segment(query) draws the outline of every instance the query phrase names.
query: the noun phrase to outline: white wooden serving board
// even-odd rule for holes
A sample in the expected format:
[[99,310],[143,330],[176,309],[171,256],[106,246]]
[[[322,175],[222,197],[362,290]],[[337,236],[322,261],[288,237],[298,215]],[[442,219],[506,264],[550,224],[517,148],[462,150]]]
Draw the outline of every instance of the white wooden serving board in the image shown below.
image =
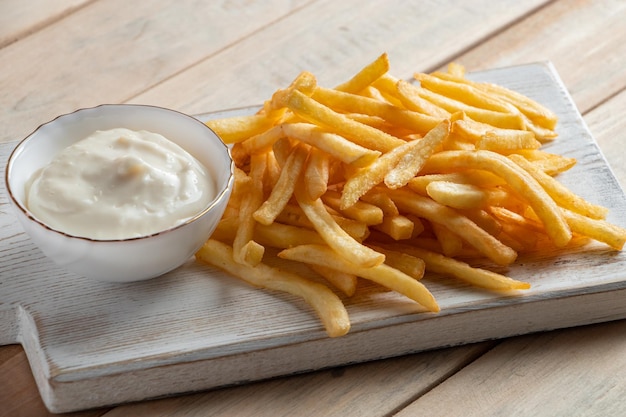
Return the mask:
[[[23,344],[44,402],[52,412],[65,412],[200,390],[443,347],[527,333],[626,318],[626,255],[595,244],[575,253],[545,253],[538,257],[523,257],[506,271],[512,277],[533,283],[531,291],[503,294],[474,289],[451,280],[428,276],[423,280],[436,296],[442,310],[439,314],[423,313],[415,303],[395,293],[364,283],[354,298],[345,300],[352,322],[352,331],[345,337],[329,339],[316,316],[303,301],[285,294],[261,290],[192,260],[179,269],[155,280],[128,284],[99,283],[63,271],[47,260],[23,233],[9,207],[4,183],[0,189],[0,344]],[[583,197],[611,208],[608,220],[626,228],[626,198],[551,63],[540,63],[470,74],[473,79],[498,83],[522,92],[554,110],[559,115],[559,139],[545,148],[578,159],[579,164],[559,179]],[[1,171],[15,142],[0,145]],[[249,110],[224,111],[221,116]]]

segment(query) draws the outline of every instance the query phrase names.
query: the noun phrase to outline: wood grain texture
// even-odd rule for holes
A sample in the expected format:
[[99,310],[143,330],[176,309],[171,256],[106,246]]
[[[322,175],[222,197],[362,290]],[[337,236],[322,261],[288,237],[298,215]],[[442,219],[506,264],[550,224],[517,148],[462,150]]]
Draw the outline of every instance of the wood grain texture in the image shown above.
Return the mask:
[[78,9],[88,4],[94,0],[64,0],[51,2],[46,0],[34,0],[26,2],[19,0],[3,0],[0,4],[0,48],[27,36],[32,33],[54,22],[67,16]]
[[[431,2],[413,2],[380,0],[367,2],[326,0],[315,2],[293,13],[289,19],[284,19],[229,48],[143,93],[132,98],[130,102],[159,104],[194,114],[259,104],[281,86],[288,85],[299,72],[306,70],[316,75],[321,85],[332,86],[339,84],[383,52],[388,52],[392,66],[391,73],[399,77],[411,77],[414,71],[425,71],[448,62],[458,53],[490,36],[546,2],[539,0],[521,2],[513,0],[495,2],[475,1],[470,3],[453,1]],[[228,68],[228,71],[215,71],[214,68]]]
[[[26,347],[41,394],[51,410],[67,411],[208,388],[397,355],[439,347],[626,317],[626,309],[616,302],[626,291],[625,256],[597,247],[581,252],[556,253],[524,258],[509,271],[512,276],[533,283],[533,289],[522,295],[480,292],[454,282],[433,277],[424,279],[443,307],[440,315],[423,314],[418,306],[393,293],[379,291],[376,287],[363,288],[359,295],[346,301],[353,324],[350,335],[335,339],[326,338],[315,316],[293,297],[254,290],[213,269],[192,262],[159,279],[122,286],[92,282],[57,269],[36,250],[15,226],[7,225],[0,239],[12,248],[0,268],[3,277],[14,276],[3,283],[2,304],[17,310],[17,323],[0,323],[10,329],[19,328],[16,339]],[[531,65],[471,75],[478,80],[490,80],[519,90],[556,110],[560,120],[559,133],[566,138],[549,146],[553,151],[579,157],[582,165],[563,178],[575,191],[594,190],[588,197],[611,208],[611,219],[623,225],[626,220],[626,201],[559,80],[549,65]],[[586,274],[576,274],[584,266]]]
[[[377,361],[316,372],[310,374],[279,378],[269,381],[213,391],[209,393],[161,400],[118,407],[106,417],[120,417],[132,414],[137,417],[177,417],[201,415],[205,417],[231,415],[240,417],[337,416],[353,415],[363,417],[389,415],[396,411],[398,404],[405,404],[435,386],[443,379],[460,369],[493,346],[493,341],[405,356],[394,361]],[[384,387],[384,400],[381,399],[381,387]],[[360,388],[354,391],[355,384]]]
[[591,111],[585,114],[585,119],[603,151],[608,163],[621,185],[622,189],[626,189],[626,153],[624,150],[626,143],[626,118],[623,117],[626,112],[626,89],[622,89],[622,91]]
[[17,69],[0,73],[0,85],[12,87],[0,89],[0,107],[4,109],[0,116],[0,141],[15,140],[24,136],[36,126],[64,113],[100,104],[121,102],[188,68],[300,7],[305,1],[236,2],[228,5],[194,0],[167,2],[153,0],[138,2],[130,7],[125,0],[112,0],[95,2],[57,22],[0,50],[0,62],[10,63]]
[[626,83],[626,39],[623,28],[626,20],[626,2],[619,0],[572,0],[554,2],[542,9],[540,13],[534,14],[509,27],[505,31],[473,48],[468,52],[458,57],[457,61],[465,65],[471,70],[480,70],[511,65],[538,60],[550,60],[563,76],[563,80],[582,114],[599,104],[602,100],[619,92]]
[[540,337],[531,336],[516,338],[501,344],[453,376],[400,412],[396,417],[421,416],[521,416],[618,416],[626,414],[626,404],[623,400],[623,394],[626,390],[626,359],[623,353],[626,348],[626,322],[616,322],[593,327],[554,332]]
[[[46,417],[57,416],[61,417],[60,415],[51,413],[46,407],[37,390],[35,381],[32,375],[26,355],[22,348],[17,345],[11,345],[3,348],[0,352],[0,367],[3,376],[0,380],[0,411],[0,417],[28,417],[39,416]],[[64,414],[68,417],[97,417],[102,415],[108,410],[104,409],[88,411],[71,413]]]
[[[91,15],[82,37],[105,53],[100,57],[63,32],[79,24],[76,20],[66,19],[49,29],[59,16],[55,11],[34,23],[33,2],[19,2],[21,26],[31,28],[24,32],[8,30],[13,22],[3,25],[0,33],[20,33],[18,42],[0,50],[0,104],[3,108],[0,141],[13,140],[26,134],[39,123],[76,106],[89,105],[81,99],[150,100],[195,113],[260,102],[267,93],[289,81],[297,71],[318,65],[330,85],[384,50],[392,50],[393,73],[403,76],[440,65],[457,56],[472,70],[550,59],[555,63],[580,109],[594,109],[584,115],[621,184],[626,184],[624,157],[624,36],[622,3],[614,1],[574,1],[505,2],[501,5],[479,1],[422,2],[419,6],[384,1],[369,9],[356,2],[299,2],[293,10],[259,25],[258,32],[243,33],[235,18],[244,13],[248,2],[229,1],[216,5],[236,23],[223,26],[231,42],[211,50],[215,38],[205,40],[206,45],[197,44],[194,36],[190,44],[216,52],[189,64],[184,58],[177,70],[153,72],[154,49],[131,48],[138,55],[110,63],[104,59],[113,56],[118,45],[131,40],[118,35],[125,32],[126,18],[110,21],[135,6],[135,2],[100,2],[98,15]],[[335,396],[337,403],[317,403],[319,415],[360,415],[354,410],[372,409],[371,415],[387,414],[387,410],[401,410],[411,398],[411,386],[417,386],[414,396],[419,401],[423,385],[411,382],[423,378],[419,371],[428,364],[429,354],[416,355],[345,368],[342,378],[330,378],[344,368],[288,378],[201,394],[118,407],[111,415],[190,415],[228,414],[228,410],[253,410],[256,403],[264,414],[283,415],[293,410],[292,387],[297,386],[296,400],[308,404],[315,402],[306,392]],[[490,358],[470,370],[477,375],[498,374],[503,358],[516,357],[515,373],[542,372],[534,367],[535,361],[545,364],[554,373],[546,385],[538,385],[563,401],[546,398],[545,415],[599,415],[624,414],[614,393],[622,392],[621,353],[611,346],[623,346],[622,327],[599,325],[574,329],[580,340],[599,339],[601,344],[585,343],[548,333],[522,338],[525,348],[515,345],[517,339],[503,341]],[[8,394],[0,399],[0,416],[9,405],[12,415],[49,416],[38,396],[23,350],[14,346],[0,347],[0,391]],[[489,402],[481,415],[498,413],[504,403],[536,392],[537,380],[498,377],[502,385],[488,387],[503,394]],[[116,75],[116,80],[101,86],[91,72],[82,71],[82,54]],[[144,36],[172,40],[177,29],[164,27],[170,16],[157,13],[149,18],[161,22]],[[546,355],[560,363],[553,351],[563,352],[572,341],[578,346],[572,361],[557,367],[541,359]],[[426,399],[433,405],[433,396],[440,394],[441,416],[447,404],[455,402],[462,391],[434,390]],[[0,241],[0,264],[14,245],[32,250],[22,239]],[[441,366],[452,374],[463,366],[464,347],[452,350],[454,367]],[[18,326],[0,327],[2,340],[16,340]],[[0,311],[0,323],[17,323],[17,310]],[[377,381],[390,381],[405,392],[400,395],[389,394],[388,384]],[[0,216],[0,228],[13,227],[10,216]],[[146,81],[133,73],[145,63]],[[199,56],[189,52],[170,53],[164,57]],[[246,80],[228,77],[234,67]],[[56,288],[50,297],[58,300],[66,295]],[[296,39],[307,48],[300,50],[286,39]],[[381,377],[370,380],[371,365],[382,365],[373,374]],[[31,62],[48,63],[37,71],[30,68]],[[56,51],[63,51],[69,59],[54,59]],[[317,13],[297,13],[301,5]],[[172,22],[180,21],[182,15],[173,11]],[[582,384],[578,376],[595,374]],[[203,61],[229,65],[202,66]],[[0,200],[0,212],[7,213],[7,206]],[[57,7],[61,2],[45,2],[47,7]],[[195,12],[184,4],[182,14]],[[9,257],[18,270],[21,262]],[[120,67],[128,64],[130,77]],[[45,267],[36,276],[46,277]],[[422,11],[421,19],[410,11]],[[39,296],[48,296],[45,292],[35,289]],[[12,0],[0,3],[0,10]],[[67,80],[76,80],[74,89]],[[415,357],[424,363],[406,360]],[[589,401],[581,405],[577,397]],[[368,26],[358,22],[374,22]],[[43,28],[46,36],[38,35]]]

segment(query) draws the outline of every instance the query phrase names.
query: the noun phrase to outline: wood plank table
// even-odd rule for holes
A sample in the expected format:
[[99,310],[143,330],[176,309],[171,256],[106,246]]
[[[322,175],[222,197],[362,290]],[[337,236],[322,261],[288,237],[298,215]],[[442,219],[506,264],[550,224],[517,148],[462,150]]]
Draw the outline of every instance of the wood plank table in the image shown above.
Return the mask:
[[[442,68],[451,60],[464,64],[470,72],[549,60],[557,70],[620,184],[626,185],[625,135],[626,83],[626,2],[619,0],[509,0],[496,2],[448,0],[439,2],[295,0],[201,2],[192,0],[178,1],[67,0],[58,2],[5,0],[0,3],[0,143],[22,139],[38,125],[66,112],[103,103],[143,103],[160,105],[193,114],[259,104],[303,69],[313,72],[323,85],[336,85],[384,51],[389,53],[393,74],[407,79],[416,71],[426,72]],[[626,414],[626,322],[617,321],[463,345],[215,390],[70,413],[79,416],[209,416],[216,415],[435,416],[555,416],[588,415],[617,416]],[[0,416],[50,416],[37,390],[24,350],[18,345],[0,346]],[[0,295],[11,276],[4,271],[0,277]],[[10,249],[0,241],[0,260]],[[0,320],[7,313],[0,302]]]

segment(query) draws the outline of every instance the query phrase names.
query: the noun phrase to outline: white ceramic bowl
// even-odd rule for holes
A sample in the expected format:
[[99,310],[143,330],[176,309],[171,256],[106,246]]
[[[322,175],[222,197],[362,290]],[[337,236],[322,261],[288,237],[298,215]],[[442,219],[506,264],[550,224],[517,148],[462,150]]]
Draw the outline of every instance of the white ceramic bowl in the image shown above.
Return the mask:
[[[98,107],[83,109],[57,118],[41,126],[17,145],[7,163],[5,178],[10,200],[25,231],[45,255],[64,268],[84,276],[100,280],[120,282],[141,280],[156,277],[176,268],[189,259],[201,246],[214,230],[224,211],[232,189],[234,167],[229,149],[210,128],[191,116],[159,107],[138,105],[102,105]],[[118,127],[125,127],[132,130],[145,130],[159,133],[180,146],[200,161],[212,174],[216,182],[217,196],[205,209],[187,222],[175,227],[145,237],[117,240],[97,240],[69,235],[53,229],[36,219],[29,211],[25,204],[25,185],[33,173],[48,163],[62,149],[98,130],[112,129]]]

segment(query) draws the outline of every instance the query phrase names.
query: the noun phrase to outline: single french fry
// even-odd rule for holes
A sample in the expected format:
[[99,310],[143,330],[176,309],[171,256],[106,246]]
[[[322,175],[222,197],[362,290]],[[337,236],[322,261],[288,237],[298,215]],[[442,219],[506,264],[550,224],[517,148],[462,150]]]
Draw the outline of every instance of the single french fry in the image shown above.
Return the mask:
[[301,144],[296,146],[294,151],[287,159],[276,185],[268,198],[253,214],[254,219],[258,222],[266,225],[271,224],[287,204],[292,195],[299,177],[304,167],[308,153],[308,149]]
[[559,134],[554,130],[543,127],[536,124],[525,115],[522,113],[522,117],[524,120],[526,128],[534,134],[536,139],[543,144],[544,143],[554,140]]
[[484,189],[471,184],[448,182],[450,181],[432,181],[426,187],[426,192],[431,198],[439,203],[453,208],[464,209],[478,209],[487,206],[490,200],[490,194],[501,190],[494,190]]
[[252,154],[256,152],[262,152],[270,150],[276,141],[286,136],[282,128],[282,125],[277,125],[250,137],[240,142],[243,150],[248,154]]
[[379,102],[384,103],[391,104],[395,106],[395,104],[391,102],[388,98],[383,95],[381,91],[374,87],[370,85],[360,92],[358,95],[361,96],[371,99],[373,99]]
[[[488,131],[476,144],[476,148],[479,149],[489,150],[503,154],[509,154],[521,149],[538,149],[542,144],[533,137],[526,135],[517,135],[505,136],[499,135],[493,131]],[[510,130],[502,130],[512,132],[517,132]]]
[[381,264],[384,260],[384,255],[374,251],[356,240],[342,229],[328,212],[320,199],[314,200],[310,200],[304,191],[297,187],[295,191],[295,195],[299,205],[322,238],[331,248],[341,255],[355,264],[365,267],[370,267]]
[[353,206],[359,199],[362,196],[383,181],[388,172],[393,169],[401,158],[405,154],[413,147],[419,146],[416,140],[411,142],[406,142],[392,150],[384,154],[367,167],[359,170],[348,178],[343,188],[340,208],[343,210]]
[[[489,212],[483,209],[472,209],[470,210],[458,210],[460,214],[461,214],[467,217],[485,231],[493,236],[498,236],[502,230],[502,226],[500,222]],[[490,210],[494,208],[495,207],[490,207]]]
[[400,271],[385,264],[381,264],[371,267],[363,267],[352,263],[340,256],[333,250],[327,246],[311,245],[306,245],[283,250],[278,255],[279,257],[306,263],[311,263],[328,266],[340,270],[345,271],[377,283],[385,287],[400,293],[417,302],[431,312],[438,312],[440,309],[434,297],[426,287],[417,280]]
[[383,75],[389,70],[390,65],[387,53],[383,53],[374,60],[359,71],[349,80],[335,87],[336,90],[351,93],[357,94]]
[[307,162],[304,172],[305,184],[306,191],[311,199],[314,200],[321,197],[327,191],[330,172],[330,156],[317,148],[312,147],[309,152],[309,156]]
[[484,123],[474,121],[468,118],[464,118],[454,122],[453,127],[454,132],[474,142],[477,149],[482,149],[493,150],[501,153],[505,153],[520,149],[538,149],[542,144],[537,141],[533,132],[527,130],[507,129],[497,128]]
[[530,219],[519,213],[510,210],[503,207],[494,206],[489,208],[489,213],[493,214],[495,217],[501,221],[517,225],[517,226],[537,232],[545,232],[545,228],[542,223],[534,219]]
[[626,230],[618,226],[599,219],[593,219],[579,214],[567,209],[561,208],[561,211],[568,224],[574,232],[606,244],[616,250],[622,250],[626,240]]
[[236,116],[211,120],[204,123],[219,136],[222,141],[228,144],[236,143],[262,132],[271,127],[272,121],[263,115],[253,114],[255,115]]
[[574,166],[577,162],[575,158],[571,158],[556,154],[550,153],[540,150],[519,150],[515,153],[523,156],[548,175],[553,176],[565,172]]
[[[299,245],[310,244],[324,244],[323,239],[313,230],[306,227],[275,222],[269,225],[256,224],[254,231],[254,241],[265,247],[271,247],[281,249]],[[238,217],[230,217],[221,219],[211,238],[225,243],[232,244],[239,225]]]
[[396,106],[401,108],[403,107],[409,110],[414,110],[404,106],[404,105],[398,92],[397,85],[399,81],[397,78],[391,75],[387,72],[373,82],[372,86],[377,89],[386,101]]
[[280,168],[281,172],[285,165],[288,158],[291,154],[297,144],[297,142],[288,137],[284,136],[273,143],[272,150],[277,163]]
[[447,69],[447,74],[454,77],[459,78],[464,78],[465,76],[465,68],[464,66],[460,64],[455,62],[452,62],[448,64]]
[[315,231],[306,228],[283,224],[274,222],[270,225],[265,225],[257,224],[255,231],[255,240],[264,246],[277,248],[281,249],[304,244],[324,244],[323,239]]
[[266,157],[266,168],[265,179],[263,183],[263,190],[264,196],[269,196],[271,190],[275,187],[278,180],[280,176],[281,168],[277,160],[273,150],[272,150],[265,153]]
[[465,184],[472,185],[483,188],[494,188],[507,183],[501,178],[488,171],[480,170],[467,170],[465,171],[435,174],[426,174],[417,176],[411,179],[407,185],[414,191],[427,196],[427,188],[430,183],[435,182],[447,182],[459,184]]
[[388,216],[392,217],[400,215],[396,205],[386,193],[385,189],[379,189],[375,188],[360,197],[362,201],[379,207],[382,211],[384,216]]
[[[344,217],[331,211],[326,205],[325,207],[334,222],[349,235],[354,239],[360,242],[364,240],[368,236],[369,232],[368,226],[365,223]],[[276,218],[275,222],[312,229],[314,229],[314,225],[313,225],[299,205],[287,204]]]
[[233,190],[229,199],[227,206],[223,215],[223,218],[235,217],[239,217],[239,212],[242,202],[245,197],[245,183],[250,181],[250,179],[246,173],[242,169],[235,167],[234,171],[234,175]]
[[249,162],[250,155],[246,152],[241,145],[241,142],[237,142],[231,145],[230,151],[233,161],[236,167],[242,167],[246,166]]
[[434,232],[437,239],[440,243],[443,254],[449,257],[454,257],[458,255],[462,251],[463,247],[463,241],[460,236],[455,233],[449,229],[445,226],[439,223],[432,223],[432,227]]
[[196,254],[196,258],[202,261],[215,266],[255,286],[289,293],[302,298],[313,308],[322,322],[328,335],[332,337],[342,336],[349,332],[350,322],[348,314],[340,298],[324,285],[303,278],[295,274],[265,265],[261,263],[254,267],[236,262],[233,258],[232,249],[227,245],[210,238]]
[[408,150],[402,155],[398,162],[384,177],[384,181],[387,186],[392,189],[403,187],[418,173],[428,159],[443,142],[449,134],[450,126],[450,121],[446,119],[440,123],[426,134],[423,139],[415,140],[415,146],[410,146]]
[[450,112],[420,96],[419,91],[420,87],[403,80],[399,80],[396,85],[398,96],[402,103],[407,109],[411,110],[436,117],[445,118],[450,117]]
[[324,266],[323,265],[309,264],[308,267],[320,275],[335,287],[349,297],[355,295],[358,277],[356,275]]
[[419,236],[424,232],[426,228],[423,221],[417,216],[409,213],[404,216],[407,218],[413,223],[413,231],[411,235],[411,239],[413,239]]
[[368,225],[377,225],[383,223],[384,214],[383,210],[379,207],[373,204],[368,203],[364,201],[358,201],[353,205],[345,209],[340,209],[341,201],[341,194],[336,191],[330,190],[321,197],[324,204],[340,212],[347,217],[358,221]]
[[251,156],[250,181],[246,182],[244,192],[246,195],[241,204],[238,218],[239,224],[233,243],[233,257],[236,262],[254,266],[261,262],[264,252],[264,247],[253,240],[254,236],[255,221],[252,215],[259,207],[263,201],[263,178],[265,174],[266,166],[266,158],[265,154],[255,154]]
[[271,111],[279,110],[287,107],[287,103],[291,94],[295,91],[310,97],[317,85],[317,81],[315,76],[309,72],[303,71],[298,75],[286,89],[278,89],[273,95],[268,106]]
[[385,216],[381,223],[373,226],[375,229],[381,231],[396,240],[410,239],[413,235],[415,226],[415,223],[405,216],[401,215],[395,216]]
[[367,166],[377,158],[381,153],[366,148],[349,141],[342,136],[332,133],[326,132],[317,126],[309,123],[290,123],[281,125],[282,130],[285,136],[292,138],[316,147],[343,162],[358,167]]
[[391,249],[379,246],[372,246],[372,248],[384,254],[386,258],[385,263],[393,268],[397,269],[415,279],[419,280],[423,278],[425,271],[425,263],[422,259],[405,253],[392,250]]

